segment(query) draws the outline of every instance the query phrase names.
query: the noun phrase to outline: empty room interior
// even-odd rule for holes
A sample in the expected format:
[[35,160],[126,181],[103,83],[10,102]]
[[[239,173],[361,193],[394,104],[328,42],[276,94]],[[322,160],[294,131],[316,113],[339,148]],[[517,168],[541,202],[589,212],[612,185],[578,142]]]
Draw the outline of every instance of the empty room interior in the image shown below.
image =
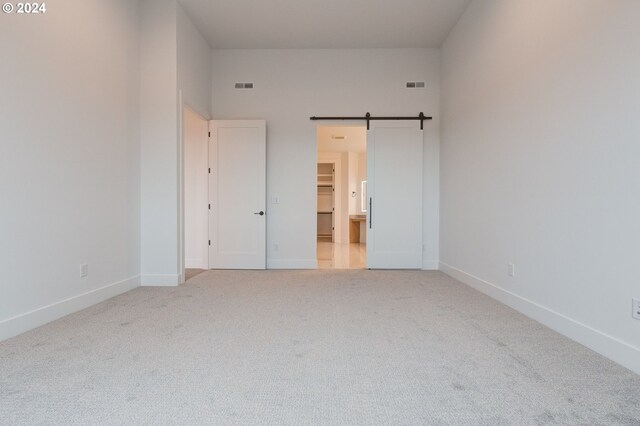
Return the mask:
[[289,0],[58,0],[32,3],[5,2],[0,17],[0,341],[0,425],[64,424],[501,425],[640,425],[640,0],[327,0],[321,3]]

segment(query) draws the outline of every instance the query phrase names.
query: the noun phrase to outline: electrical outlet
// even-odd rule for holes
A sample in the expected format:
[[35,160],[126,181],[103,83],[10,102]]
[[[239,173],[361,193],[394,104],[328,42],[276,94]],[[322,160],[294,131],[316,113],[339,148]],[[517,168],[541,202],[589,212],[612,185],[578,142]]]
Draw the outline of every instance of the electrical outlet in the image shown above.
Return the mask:
[[80,277],[83,278],[88,276],[88,264],[81,264],[80,267]]
[[633,309],[632,313],[632,317],[638,320],[640,320],[640,299],[632,299],[632,305]]
[[508,276],[511,277],[515,277],[516,272],[515,271],[515,264],[509,263],[508,266]]
[[274,251],[278,251],[279,249],[279,245],[276,241],[275,243],[274,241],[273,246]]
[[279,196],[273,196],[272,199],[272,203],[275,204],[279,204],[280,202]]

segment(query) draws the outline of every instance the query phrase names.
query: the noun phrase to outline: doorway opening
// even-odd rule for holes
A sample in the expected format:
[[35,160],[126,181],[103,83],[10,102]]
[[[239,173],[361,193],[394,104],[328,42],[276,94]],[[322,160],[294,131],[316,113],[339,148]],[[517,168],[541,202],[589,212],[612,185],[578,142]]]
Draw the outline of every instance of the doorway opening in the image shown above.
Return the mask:
[[184,273],[187,280],[208,269],[207,255],[208,251],[207,230],[208,226],[207,221],[207,183],[208,121],[186,105],[183,108],[183,198],[183,212],[184,218],[183,245]]
[[319,269],[366,269],[366,141],[367,135],[365,126],[351,126],[318,126],[317,131],[317,203],[316,215],[317,227],[317,263]]

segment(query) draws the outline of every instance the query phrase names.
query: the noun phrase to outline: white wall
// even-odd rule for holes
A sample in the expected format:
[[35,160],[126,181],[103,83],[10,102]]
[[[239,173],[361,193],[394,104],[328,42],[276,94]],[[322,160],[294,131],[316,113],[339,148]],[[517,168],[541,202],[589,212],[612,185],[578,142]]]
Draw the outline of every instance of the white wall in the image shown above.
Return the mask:
[[[438,253],[438,167],[439,145],[438,127],[439,93],[439,52],[434,49],[377,49],[373,50],[213,50],[213,116],[217,119],[239,119],[246,118],[267,119],[267,263],[269,268],[315,268],[316,237],[315,232],[316,127],[319,123],[308,120],[311,115],[364,115],[367,111],[379,115],[416,115],[421,111],[435,119],[425,124],[425,222],[424,231],[425,249],[424,258],[426,267],[437,267]],[[405,89],[405,81],[427,80],[427,90]],[[234,82],[255,82],[255,90],[234,89]],[[280,204],[270,204],[272,196],[280,197]],[[280,248],[276,251],[273,246],[276,241]]]
[[[348,178],[349,184],[348,191],[348,207],[349,215],[359,214],[358,195],[360,192],[360,184],[358,181],[358,168],[359,164],[358,157],[358,153],[354,152],[348,152]],[[354,193],[355,191],[356,197],[352,197],[352,193]]]
[[206,118],[210,118],[210,65],[210,50],[176,0],[142,0],[141,35],[141,59],[142,76],[141,85],[141,250],[141,280],[143,285],[176,285],[183,281],[184,232],[183,227],[183,173],[182,104],[187,105]]
[[[362,182],[367,180],[367,153],[361,153],[358,157],[358,162],[357,183],[358,187],[357,191],[356,204],[357,214],[361,214],[366,213],[362,211],[363,204],[362,201],[364,196],[365,204],[365,210],[367,209],[366,204],[366,196],[362,189]],[[360,223],[360,243],[366,243],[366,221]],[[427,258],[425,258],[423,268],[428,269],[432,268]]]
[[141,280],[143,285],[177,285],[181,280],[179,241],[179,174],[178,115],[179,107],[177,81],[177,5],[175,0],[142,0],[141,39]]
[[[358,168],[356,177],[357,185],[357,189],[356,206],[357,214],[363,214],[362,210],[363,202],[362,204],[363,196],[362,186],[362,182],[367,180],[367,153],[362,153],[358,155],[358,162],[357,160]],[[366,208],[366,201],[365,203],[365,210]]]
[[177,7],[177,47],[178,87],[182,94],[183,102],[205,119],[211,119],[211,50],[204,38],[196,28],[181,6],[178,2]]
[[[186,191],[197,192],[196,203],[200,204],[200,198],[205,196],[206,186],[200,185],[187,189],[187,185],[194,183],[185,181],[185,176],[189,171],[185,170],[185,156],[186,142],[184,138],[188,133],[195,138],[195,132],[208,131],[208,123],[191,121],[196,128],[187,129],[186,117],[182,113],[189,108],[206,120],[210,120],[211,102],[211,51],[210,47],[184,10],[181,4],[177,2],[176,9],[177,72],[180,114],[178,118],[180,136],[178,143],[178,272],[182,280],[185,267],[208,268],[207,253],[203,253],[204,247],[200,244],[208,236],[206,227],[200,226],[202,211],[190,218],[196,223],[186,223],[186,210],[192,210],[193,206],[187,206],[185,201],[192,201],[192,194],[187,194]],[[201,248],[194,252],[193,247],[187,248],[187,244]],[[201,167],[203,161],[198,161],[196,166]],[[190,196],[191,200],[185,200],[185,196]],[[199,137],[208,134],[203,132]],[[202,125],[206,125],[206,129],[202,129]],[[206,144],[206,139],[200,142]],[[187,235],[188,230],[192,235]]]
[[366,123],[363,121],[359,123],[346,126],[340,126],[326,125],[322,124],[318,126],[317,141],[319,152],[325,151],[332,152],[366,152],[367,133],[366,128]]
[[207,224],[208,212],[208,122],[187,107],[184,111],[184,181],[185,255],[185,268],[208,269],[208,228]]
[[[443,101],[442,117],[441,260],[446,271],[565,334],[640,373],[640,322],[631,318],[631,299],[640,297],[640,275],[638,257],[640,250],[640,121],[637,116],[640,111],[640,3],[634,0],[563,2],[548,0],[529,2],[499,1],[474,1],[447,40],[442,51]],[[516,264],[516,277],[507,277],[507,262]]]
[[[36,16],[0,15],[0,55],[2,59],[0,85],[0,231],[0,339],[9,337],[137,286],[139,271],[139,60],[138,6],[136,2],[114,0],[98,2],[57,2],[49,7],[45,15]],[[80,266],[88,263],[88,276],[80,279]]]

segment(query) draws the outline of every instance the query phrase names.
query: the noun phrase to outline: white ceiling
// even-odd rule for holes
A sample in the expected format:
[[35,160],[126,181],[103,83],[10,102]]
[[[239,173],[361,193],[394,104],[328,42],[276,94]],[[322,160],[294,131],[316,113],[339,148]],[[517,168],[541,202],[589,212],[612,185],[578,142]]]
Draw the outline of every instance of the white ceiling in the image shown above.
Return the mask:
[[[366,152],[366,126],[318,126],[317,134],[318,152],[353,152],[362,153]],[[337,139],[334,137],[344,137],[344,139]]]
[[179,0],[188,14],[213,48],[226,49],[230,48],[247,49],[282,48],[387,48],[440,47],[449,32],[472,0],[226,0]]

